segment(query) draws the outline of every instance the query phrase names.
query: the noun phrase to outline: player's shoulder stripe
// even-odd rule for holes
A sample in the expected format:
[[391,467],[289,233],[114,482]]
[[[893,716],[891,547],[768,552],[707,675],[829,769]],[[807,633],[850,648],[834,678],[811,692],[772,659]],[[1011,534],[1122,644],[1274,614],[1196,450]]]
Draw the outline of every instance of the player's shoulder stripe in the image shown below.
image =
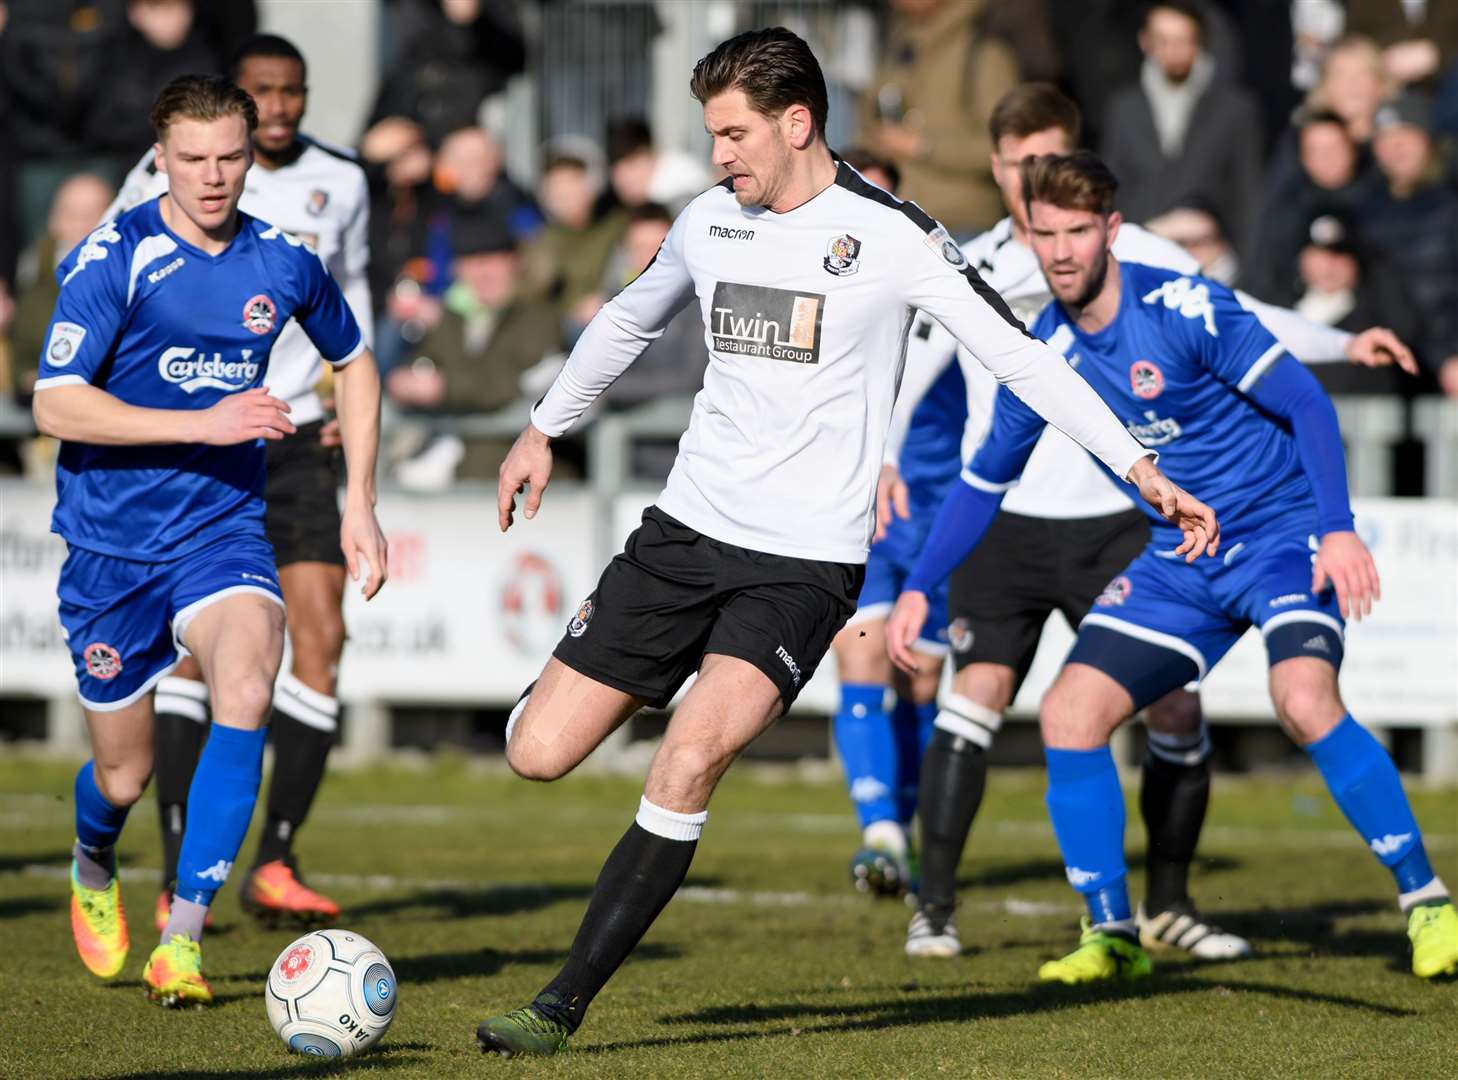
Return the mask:
[[898,211],[921,230],[928,245],[958,271],[974,292],[1007,322],[1026,335],[1027,330],[998,293],[989,286],[972,266],[961,249],[942,226],[914,202],[900,199],[867,181],[849,165],[842,161],[838,163],[836,184],[855,194],[892,210]]
[[312,136],[301,133],[297,136],[301,142],[330,156],[352,165],[359,166],[360,164],[357,154],[352,150],[334,145]]

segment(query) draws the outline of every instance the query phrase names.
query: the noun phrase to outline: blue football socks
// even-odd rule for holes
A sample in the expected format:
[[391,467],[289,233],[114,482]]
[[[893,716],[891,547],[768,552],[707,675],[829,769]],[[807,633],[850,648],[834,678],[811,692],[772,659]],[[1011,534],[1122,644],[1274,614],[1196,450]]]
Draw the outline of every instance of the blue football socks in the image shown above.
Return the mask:
[[938,710],[936,701],[919,705],[905,699],[898,698],[892,717],[892,726],[897,749],[897,784],[896,789],[897,819],[904,826],[910,825],[916,813],[920,781],[921,763],[932,733]]
[[108,886],[115,872],[114,846],[122,830],[130,808],[113,806],[101,792],[95,780],[94,761],[87,761],[78,771],[74,785],[76,837],[77,841],[73,853],[78,881],[87,888],[102,889]]
[[1070,884],[1085,898],[1093,925],[1131,923],[1123,845],[1125,809],[1117,772],[1108,746],[1092,750],[1045,749],[1048,778],[1046,801]]
[[244,839],[252,817],[260,783],[266,727],[251,732],[214,724],[202,754],[189,791],[189,812],[178,866],[177,899],[207,906],[225,881]]
[[877,821],[897,821],[896,793],[898,781],[897,746],[890,718],[884,706],[886,686],[866,684],[843,684],[840,708],[833,720],[834,741],[843,764],[851,798],[863,829]]

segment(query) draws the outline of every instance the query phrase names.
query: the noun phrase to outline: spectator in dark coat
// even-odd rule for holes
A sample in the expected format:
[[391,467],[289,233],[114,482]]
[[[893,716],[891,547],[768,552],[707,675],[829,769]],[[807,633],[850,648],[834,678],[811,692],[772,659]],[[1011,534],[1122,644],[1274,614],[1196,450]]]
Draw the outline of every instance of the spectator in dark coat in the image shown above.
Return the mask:
[[[1416,315],[1398,277],[1364,254],[1359,244],[1352,219],[1344,214],[1326,213],[1306,221],[1306,241],[1298,255],[1296,279],[1291,290],[1295,297],[1294,310],[1314,322],[1357,333],[1371,326],[1386,326],[1405,341],[1414,341],[1419,329]],[[1420,385],[1395,366],[1371,368],[1353,364],[1318,364],[1309,369],[1331,394],[1411,394]]]
[[1268,301],[1287,306],[1295,300],[1298,254],[1308,241],[1307,226],[1312,219],[1328,212],[1348,216],[1378,192],[1383,183],[1367,148],[1355,143],[1341,117],[1329,112],[1308,112],[1283,144],[1281,162],[1268,170],[1266,191],[1258,221],[1257,244],[1252,258],[1247,260],[1241,277],[1242,287]]
[[475,124],[482,100],[504,88],[509,77],[525,69],[526,45],[515,15],[515,5],[502,0],[399,0],[393,7],[390,40],[395,46],[371,115],[371,124],[388,116],[407,116],[421,123],[431,144],[436,146],[452,131]]
[[[517,282],[520,261],[516,237],[494,214],[455,215],[450,232],[454,254],[452,287],[444,295],[442,317],[420,344],[414,360],[387,375],[386,388],[393,402],[427,416],[491,412],[520,398],[520,376],[559,348],[556,314],[548,303],[518,297]],[[475,480],[492,480],[513,439],[443,437],[427,445],[422,454],[397,468],[397,478],[411,487],[440,487],[454,475]]]
[[1373,151],[1386,186],[1362,208],[1359,221],[1362,242],[1387,260],[1411,296],[1423,325],[1415,350],[1421,363],[1436,374],[1446,395],[1458,398],[1458,194],[1441,182],[1441,166],[1436,157],[1430,133],[1430,107],[1425,99],[1407,92],[1376,112]]
[[103,93],[96,93],[85,126],[86,141],[91,149],[115,156],[121,168],[130,167],[140,151],[156,140],[149,117],[157,92],[175,77],[184,74],[221,73],[222,60],[194,24],[194,0],[129,0],[126,6],[127,26],[108,49],[102,75]]
[[1120,181],[1119,208],[1127,219],[1139,223],[1194,199],[1216,208],[1238,252],[1250,250],[1261,175],[1260,113],[1252,97],[1218,74],[1214,60],[1202,47],[1203,19],[1199,9],[1184,0],[1169,0],[1150,7],[1138,39],[1145,56],[1139,83],[1124,87],[1112,97],[1103,130],[1101,154]]

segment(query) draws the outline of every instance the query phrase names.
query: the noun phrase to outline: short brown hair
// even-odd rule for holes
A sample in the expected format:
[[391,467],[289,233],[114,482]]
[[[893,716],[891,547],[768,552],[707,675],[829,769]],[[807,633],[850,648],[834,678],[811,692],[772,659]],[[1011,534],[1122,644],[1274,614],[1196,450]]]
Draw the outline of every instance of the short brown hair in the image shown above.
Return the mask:
[[1055,128],[1064,131],[1072,144],[1076,146],[1081,136],[1081,115],[1077,105],[1049,82],[1027,82],[1014,87],[996,103],[989,120],[989,130],[995,148],[1003,136],[1023,138]]
[[773,119],[795,104],[805,105],[810,111],[819,137],[824,139],[828,114],[828,95],[822,71],[807,43],[788,29],[776,27],[742,33],[723,42],[695,65],[690,84],[691,93],[702,105],[718,94],[737,89],[743,91],[752,109]]
[[1033,201],[1043,202],[1063,209],[1086,210],[1108,216],[1114,209],[1118,181],[1102,160],[1091,151],[1080,150],[1068,155],[1044,155],[1027,159],[1021,165],[1023,194],[1030,215]]
[[183,75],[172,79],[159,93],[151,112],[150,118],[159,142],[163,139],[169,126],[177,119],[189,119],[208,122],[232,115],[242,116],[250,134],[258,127],[257,106],[250,95],[225,76]]

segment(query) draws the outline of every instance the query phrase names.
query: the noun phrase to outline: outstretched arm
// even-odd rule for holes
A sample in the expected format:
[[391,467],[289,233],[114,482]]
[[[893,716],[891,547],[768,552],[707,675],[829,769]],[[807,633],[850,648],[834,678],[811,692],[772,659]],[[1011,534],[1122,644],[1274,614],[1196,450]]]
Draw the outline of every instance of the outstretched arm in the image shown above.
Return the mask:
[[534,518],[553,466],[550,440],[566,433],[594,401],[660,335],[678,312],[693,298],[693,282],[683,257],[683,237],[692,213],[692,205],[678,217],[648,268],[599,310],[581,334],[560,374],[531,412],[530,421],[502,463],[498,478],[498,523],[504,533],[513,522],[516,496],[526,489],[525,517]]
[[376,595],[388,577],[388,546],[375,514],[376,497],[375,476],[379,440],[380,380],[378,369],[372,353],[366,350],[334,374],[334,390],[347,476],[345,504],[341,524],[341,546],[351,578],[357,582],[361,575],[361,559],[367,566],[368,574],[361,591],[367,601]]

